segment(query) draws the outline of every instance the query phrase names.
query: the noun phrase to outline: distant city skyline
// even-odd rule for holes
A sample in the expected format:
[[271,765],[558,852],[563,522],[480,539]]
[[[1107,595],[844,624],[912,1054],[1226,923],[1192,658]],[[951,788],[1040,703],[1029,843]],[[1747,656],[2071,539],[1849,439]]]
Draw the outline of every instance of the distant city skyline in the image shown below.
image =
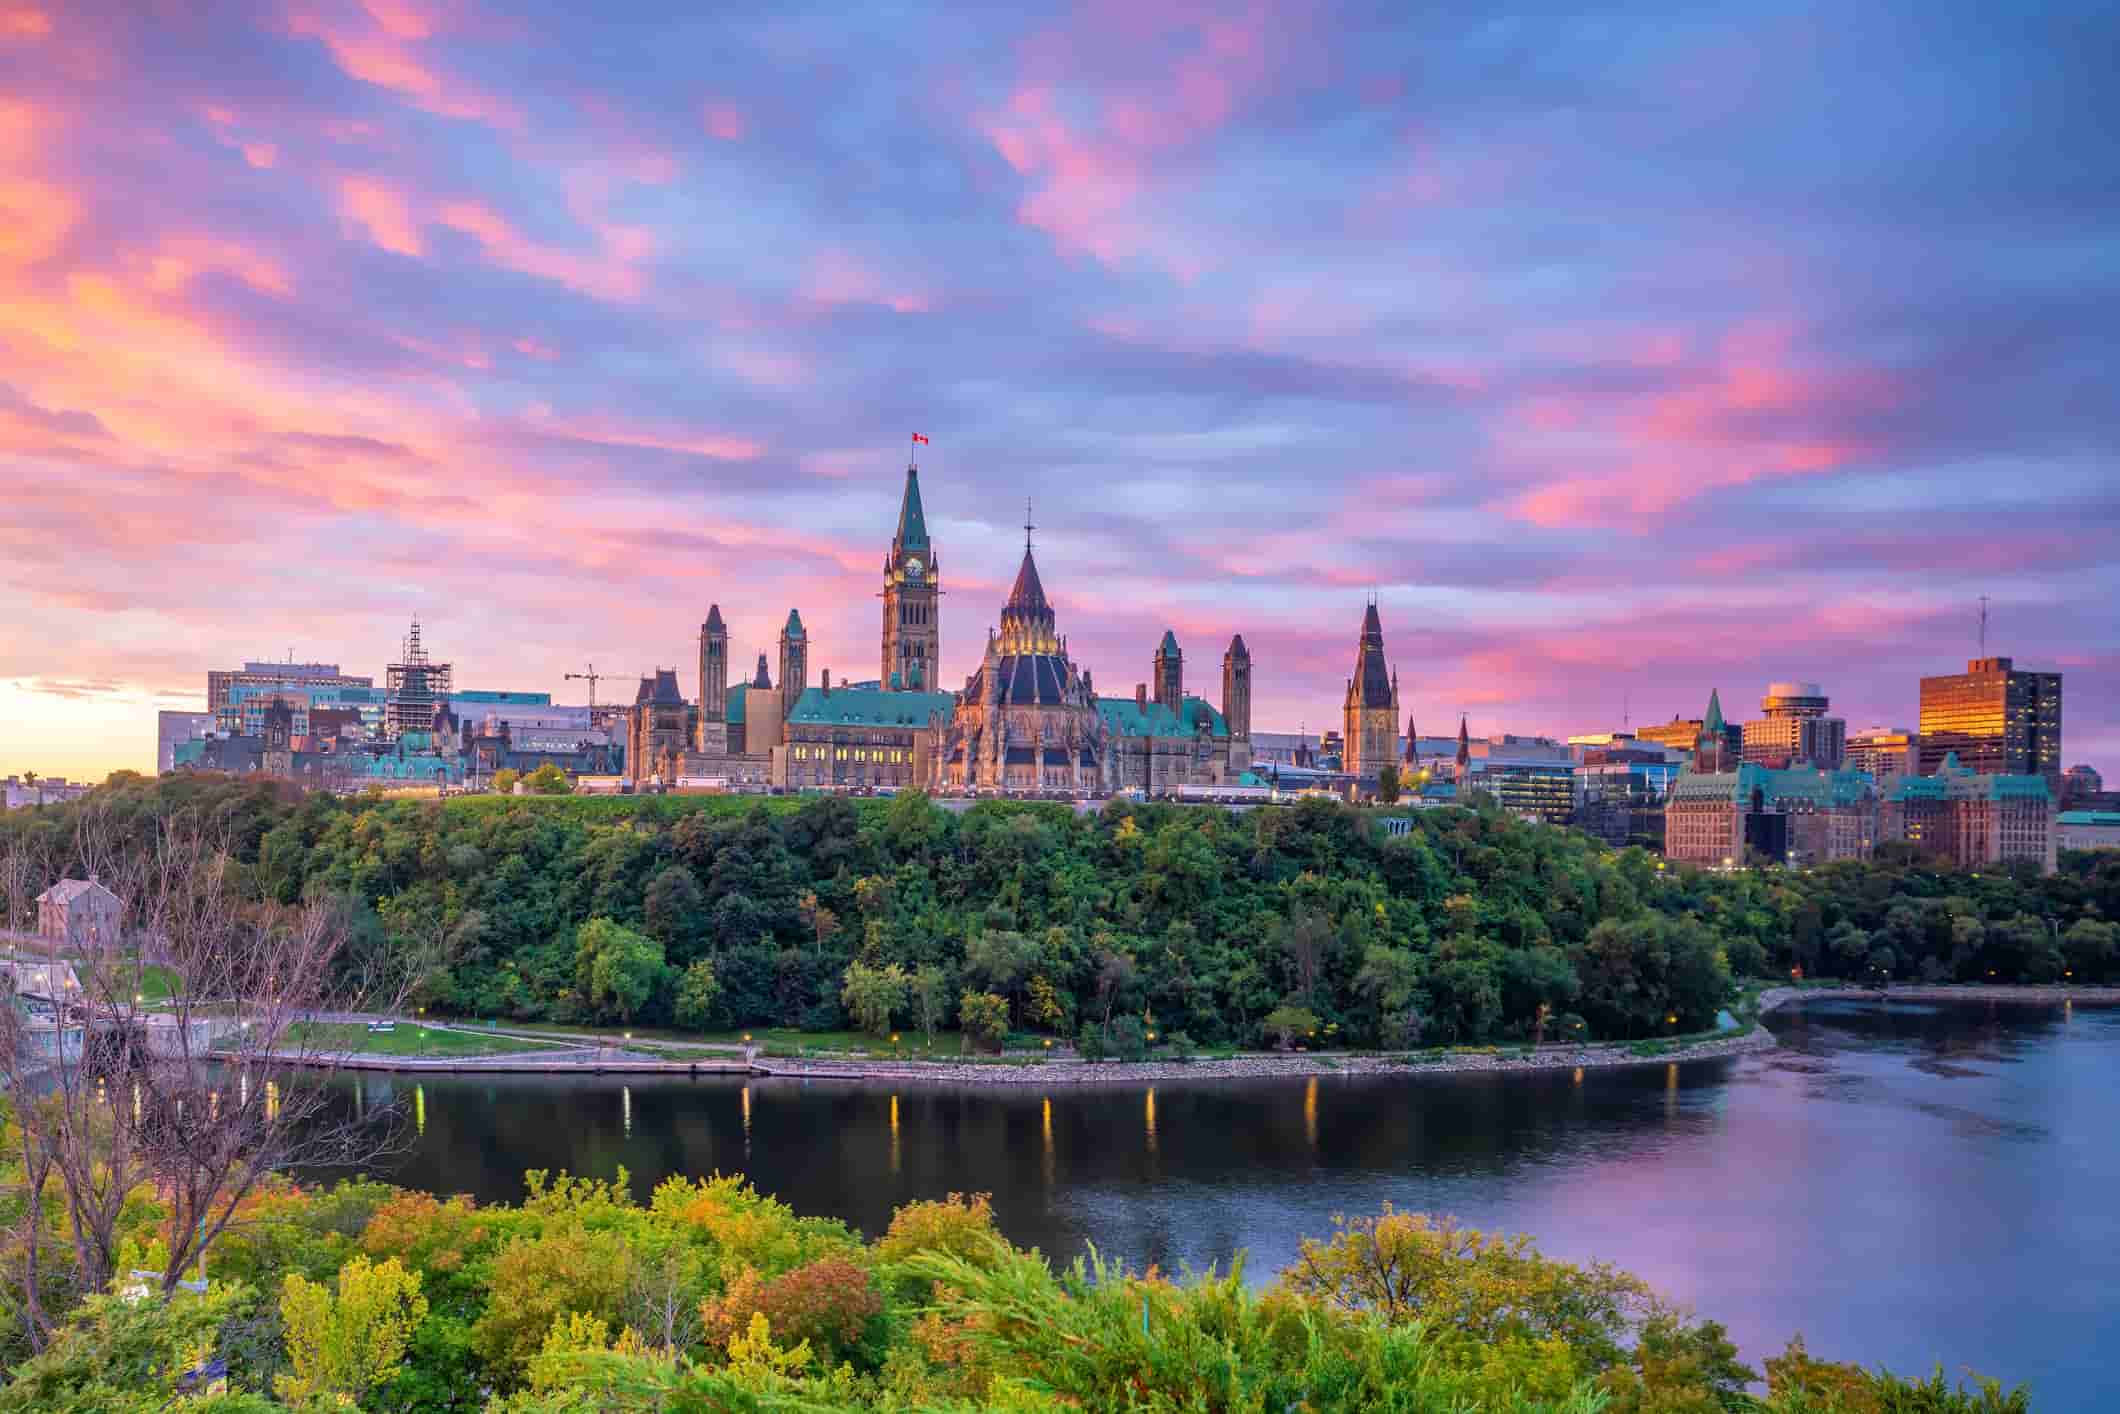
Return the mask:
[[1849,729],[1917,725],[1920,678],[1953,672],[1983,652],[2067,679],[2062,759],[2120,779],[2120,408],[2102,392],[2120,321],[2120,192],[2081,178],[2108,165],[2120,94],[2096,63],[2110,8],[1856,0],[1820,26],[1767,7],[1550,7],[1522,26],[1401,7],[1029,5],[964,24],[944,12],[639,10],[626,26],[583,7],[400,0],[202,9],[176,46],[149,8],[31,3],[0,38],[12,81],[0,105],[0,478],[7,488],[0,612],[0,775],[153,768],[156,708],[201,708],[206,670],[291,653],[381,680],[414,613],[460,683],[581,700],[563,674],[687,670],[707,605],[720,602],[740,669],[801,609],[813,670],[856,681],[877,671],[878,578],[913,432],[946,577],[938,686],[960,687],[1011,584],[1028,494],[1056,611],[1102,692],[1130,691],[1166,629],[1203,665],[1240,631],[1253,657],[1258,730],[1337,729],[1366,595],[1376,592],[1402,707],[1426,729],[1566,735],[1699,714],[1712,687],[1740,718],[1773,680],[1819,682]]

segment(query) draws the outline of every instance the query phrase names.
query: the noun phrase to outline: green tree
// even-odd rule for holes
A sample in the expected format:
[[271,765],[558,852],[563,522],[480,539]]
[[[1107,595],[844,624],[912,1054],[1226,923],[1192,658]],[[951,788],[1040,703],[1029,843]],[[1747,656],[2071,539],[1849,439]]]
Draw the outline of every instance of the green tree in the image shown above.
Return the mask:
[[630,1022],[654,994],[667,972],[662,943],[601,916],[584,923],[577,932],[577,981],[587,1002],[600,1014]]
[[682,1027],[703,1031],[709,1028],[720,993],[720,986],[713,963],[702,958],[689,964],[681,975],[674,1000],[674,1018]]
[[687,963],[702,953],[709,938],[709,919],[705,896],[693,872],[681,862],[672,862],[653,876],[642,898],[642,913],[645,931],[664,945],[668,957],[675,964]]
[[908,992],[908,977],[897,963],[875,968],[857,961],[849,964],[843,975],[842,1000],[848,1012],[865,1032],[873,1036],[882,1036],[890,1033],[893,1016],[905,1006]]
[[1320,1023],[1316,1013],[1305,1007],[1284,1004],[1270,1012],[1263,1021],[1262,1028],[1279,1049],[1289,1050],[1300,1040],[1306,1039],[1315,1033]]
[[1376,794],[1378,801],[1386,805],[1396,804],[1401,793],[1401,775],[1397,763],[1386,762],[1378,769]]
[[528,792],[541,795],[564,795],[573,793],[573,785],[563,770],[554,763],[548,762],[538,767],[523,778]]
[[512,794],[517,783],[521,778],[521,773],[514,768],[502,768],[495,771],[490,779],[490,788],[492,792],[502,795]]
[[281,1398],[298,1403],[320,1396],[334,1396],[355,1404],[399,1370],[412,1332],[427,1317],[428,1305],[418,1274],[404,1269],[395,1257],[373,1265],[365,1255],[355,1255],[339,1270],[336,1293],[291,1272],[283,1280],[280,1310],[292,1374],[277,1377],[274,1387]]
[[932,1046],[935,1032],[945,1019],[950,987],[948,974],[936,964],[923,964],[912,972],[908,979],[908,999],[928,1045]]
[[999,1051],[1008,1031],[1008,1006],[1005,999],[992,993],[968,990],[962,993],[959,1016],[960,1026],[966,1039],[988,1050]]

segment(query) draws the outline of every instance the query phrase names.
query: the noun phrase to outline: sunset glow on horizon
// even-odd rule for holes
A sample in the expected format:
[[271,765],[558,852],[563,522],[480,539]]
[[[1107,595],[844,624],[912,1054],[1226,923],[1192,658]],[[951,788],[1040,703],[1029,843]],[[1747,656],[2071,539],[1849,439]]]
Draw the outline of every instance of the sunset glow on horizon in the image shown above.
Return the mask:
[[1059,629],[1105,694],[1131,693],[1167,627],[1184,649],[1187,689],[1213,698],[1232,632],[1251,648],[1258,729],[1333,728],[1370,593],[1422,733],[1587,733],[1699,714],[1712,687],[1737,719],[1774,679],[1818,680],[1850,728],[1914,725],[1919,677],[1962,670],[1989,596],[1988,652],[2067,675],[2063,757],[2120,778],[2120,208],[2110,6],[1872,3],[1826,9],[1534,6],[1503,19],[1385,5],[1076,2],[952,13],[853,6],[507,5],[436,0],[263,0],[202,8],[0,0],[0,525],[0,775],[153,770],[155,708],[202,708],[207,669],[291,655],[378,679],[414,614],[459,687],[585,695],[561,676],[595,663],[607,702],[659,665],[691,681],[700,620],[718,602],[741,675],[799,607],[815,676],[876,677],[880,582],[913,431],[942,584],[943,686],[973,670],[1021,555],[1026,496]]

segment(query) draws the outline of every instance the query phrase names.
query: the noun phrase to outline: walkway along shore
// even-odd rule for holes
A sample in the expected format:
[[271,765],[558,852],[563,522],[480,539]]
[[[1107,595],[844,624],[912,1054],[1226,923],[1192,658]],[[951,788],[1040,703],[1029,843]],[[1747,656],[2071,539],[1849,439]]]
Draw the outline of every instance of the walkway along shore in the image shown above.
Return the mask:
[[[697,1076],[723,1074],[866,1083],[1012,1086],[1101,1085],[1210,1079],[1245,1079],[1326,1075],[1560,1071],[1638,1065],[1662,1065],[1778,1049],[1778,1040],[1761,1024],[1727,1034],[1695,1038],[1664,1049],[1632,1041],[1545,1046],[1529,1052],[1521,1045],[1377,1053],[1250,1053],[1223,1059],[1167,1060],[1142,1062],[1088,1061],[1073,1057],[1001,1057],[973,1062],[905,1061],[884,1057],[798,1059],[762,1056],[669,1060],[592,1042],[570,1047],[477,1057],[414,1057],[345,1053],[282,1054],[281,1061],[347,1070],[476,1074],[509,1073]],[[1759,1016],[1812,998],[1897,1002],[2120,1006],[2120,987],[2040,985],[1907,985],[1887,989],[1770,987],[1757,998]]]

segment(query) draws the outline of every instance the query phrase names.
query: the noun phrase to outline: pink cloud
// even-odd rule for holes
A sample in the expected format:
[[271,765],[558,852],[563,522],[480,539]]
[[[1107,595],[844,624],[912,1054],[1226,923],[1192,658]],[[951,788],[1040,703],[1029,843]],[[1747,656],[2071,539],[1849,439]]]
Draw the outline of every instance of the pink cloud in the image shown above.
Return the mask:
[[621,447],[633,447],[686,453],[718,460],[749,461],[763,454],[764,445],[752,439],[717,433],[701,434],[677,430],[642,427],[599,416],[563,417],[542,408],[532,408],[523,425],[541,435]]
[[[1076,30],[1039,36],[1027,46],[1030,70],[999,108],[978,117],[976,127],[1030,187],[1017,208],[1018,221],[1047,233],[1064,252],[1086,254],[1110,266],[1144,254],[1189,282],[1205,271],[1206,259],[1194,244],[1165,234],[1147,209],[1149,193],[1163,185],[1163,166],[1198,148],[1230,121],[1244,101],[1262,88],[1269,74],[1268,9],[1255,5],[1237,16],[1213,9],[1171,14],[1118,8],[1079,15]],[[1176,39],[1181,51],[1161,78],[1098,94],[1080,82],[1074,53],[1111,46],[1143,47]]]
[[50,16],[35,6],[17,4],[0,7],[0,40],[41,39],[53,32]]
[[371,241],[385,250],[405,256],[418,257],[423,253],[423,245],[407,200],[403,194],[376,178],[361,176],[341,177],[338,186],[341,213],[351,222],[364,229]]
[[339,27],[306,10],[296,10],[288,19],[290,33],[322,42],[342,72],[355,79],[394,92],[423,110],[442,116],[477,121],[509,131],[519,131],[525,126],[520,111],[512,104],[442,71],[411,48],[433,32],[417,11],[397,4],[368,6],[374,27]]
[[1570,464],[1586,468],[1519,492],[1503,503],[1507,513],[1541,526],[1636,525],[1711,492],[1759,481],[1822,474],[1857,463],[1874,451],[1864,424],[1900,399],[1894,381],[1879,369],[1805,366],[1794,357],[1786,325],[1744,327],[1725,338],[1705,365],[1683,366],[1683,339],[1664,335],[1622,351],[1631,364],[1669,371],[1670,383],[1655,392],[1617,395],[1540,394],[1507,409],[1499,428],[1510,459],[1526,466]]
[[436,212],[436,222],[471,237],[482,247],[488,259],[504,268],[552,282],[598,298],[622,301],[639,298],[643,280],[631,264],[645,257],[652,245],[644,233],[611,227],[599,232],[608,248],[596,256],[586,256],[529,239],[484,203],[462,198],[444,203]]
[[721,141],[739,141],[748,134],[750,125],[748,116],[742,109],[725,102],[710,100],[703,106],[702,115],[704,127],[710,136]]
[[908,291],[890,289],[884,277],[851,252],[836,247],[825,250],[815,258],[799,293],[800,298],[822,305],[879,304],[900,313],[926,312],[930,306],[926,296]]

